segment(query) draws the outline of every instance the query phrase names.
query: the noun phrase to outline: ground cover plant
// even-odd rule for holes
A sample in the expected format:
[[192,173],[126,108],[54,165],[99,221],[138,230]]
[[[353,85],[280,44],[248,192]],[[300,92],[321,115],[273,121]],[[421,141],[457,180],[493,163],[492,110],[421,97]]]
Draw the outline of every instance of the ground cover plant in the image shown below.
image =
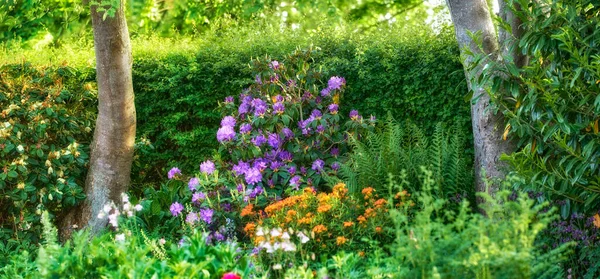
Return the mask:
[[[107,104],[106,78],[103,65],[120,60],[130,50],[111,54],[90,43],[87,33],[74,25],[85,23],[87,10],[74,11],[70,1],[55,0],[57,9],[44,15],[0,8],[0,17],[11,30],[0,30],[0,37],[22,37],[1,44],[0,82],[0,278],[570,278],[598,278],[600,214],[596,194],[598,98],[597,51],[599,5],[593,1],[499,1],[498,12],[490,1],[447,1],[457,37],[447,28],[413,24],[410,19],[423,12],[423,3],[367,0],[364,6],[347,7],[335,1],[326,5],[335,9],[311,13],[309,22],[296,22],[297,16],[322,3],[247,2],[197,3],[129,1],[125,12],[121,1],[91,2],[95,40],[99,30],[124,19],[135,20],[132,68],[122,65],[119,78],[132,78],[138,119],[137,139],[126,144],[136,157],[120,159],[133,161],[133,187],[123,194],[108,183],[95,188],[88,181],[129,174],[112,168],[108,159],[102,172],[89,167],[88,156],[115,149],[93,133],[97,108]],[[58,32],[54,18],[72,18],[74,26]],[[491,21],[478,32],[466,32],[470,23]],[[494,147],[512,147],[497,162]],[[91,216],[89,222],[71,219],[74,211]],[[480,159],[482,139],[491,156]],[[367,17],[386,12],[369,27]],[[129,107],[112,104],[132,113],[134,101],[128,99]],[[94,64],[92,48],[111,57],[99,56]],[[67,41],[70,32],[82,35],[75,41]],[[155,36],[140,35],[153,29],[162,33]],[[9,7],[30,7],[14,0]],[[29,12],[47,9],[44,2]],[[111,114],[113,121],[131,121]],[[45,32],[62,36],[40,38]],[[404,17],[406,22],[394,25],[394,20]],[[339,14],[316,21],[326,13]],[[468,99],[475,102],[470,116]],[[204,23],[193,21],[203,13]]]

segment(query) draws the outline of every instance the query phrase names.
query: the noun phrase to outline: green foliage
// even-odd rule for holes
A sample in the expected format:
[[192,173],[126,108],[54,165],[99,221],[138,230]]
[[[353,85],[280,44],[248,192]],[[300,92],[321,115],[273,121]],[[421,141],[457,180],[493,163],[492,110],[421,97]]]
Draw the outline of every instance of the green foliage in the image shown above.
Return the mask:
[[37,243],[41,229],[39,216],[42,210],[47,210],[53,215],[60,215],[66,209],[73,207],[84,198],[82,186],[85,180],[88,146],[94,122],[96,97],[91,85],[81,83],[82,77],[77,77],[78,72],[74,68],[62,67],[42,69],[35,68],[28,64],[20,64],[1,67],[0,70],[0,118],[0,195],[0,252],[5,253],[16,249],[27,248]]
[[493,63],[485,73],[486,78],[482,81],[492,85],[491,93],[499,108],[508,119],[507,131],[519,140],[520,150],[506,158],[517,174],[525,178],[525,182],[516,186],[544,191],[553,199],[568,199],[564,210],[568,216],[569,209],[593,214],[600,205],[600,138],[599,130],[600,110],[600,6],[597,1],[582,0],[578,1],[542,1],[534,3],[527,1],[508,1],[512,4],[518,4],[528,8],[514,11],[516,15],[523,20],[525,32],[520,40],[516,43],[522,52],[529,56],[530,64],[522,69],[518,69],[510,58],[505,58],[506,63]]
[[469,211],[468,201],[461,203],[460,209],[456,212],[445,209],[448,204],[446,199],[434,198],[431,191],[435,184],[433,173],[423,168],[422,184],[424,190],[413,195],[419,209],[415,212],[408,205],[403,209],[390,211],[395,223],[396,241],[391,245],[391,257],[376,257],[369,266],[367,273],[374,278],[554,278],[560,277],[560,269],[558,265],[563,258],[569,245],[564,245],[545,253],[535,244],[536,237],[553,220],[558,217],[553,210],[545,211],[546,204],[535,205],[535,201],[521,193],[513,199],[510,191],[499,191],[494,198],[482,192],[481,197],[485,200],[482,209],[486,216]]
[[402,125],[393,119],[390,114],[384,122],[377,127],[376,131],[368,133],[361,139],[350,137],[350,142],[354,149],[349,156],[349,161],[341,167],[340,177],[347,181],[349,189],[353,192],[360,192],[362,188],[372,186],[382,192],[386,190],[388,175],[399,176],[404,170],[409,187],[407,191],[414,192],[421,189],[420,179],[422,166],[426,167],[432,171],[435,191],[438,196],[447,198],[463,196],[473,198],[473,177],[471,168],[472,164],[471,159],[464,151],[467,146],[464,133],[456,125],[450,129],[444,129],[441,123],[438,123],[432,136],[428,137],[421,128],[412,122],[406,120]]
[[[4,271],[7,276],[16,270],[24,269],[31,271],[27,274],[20,274],[18,278],[220,278],[224,273],[233,272],[246,278],[250,270],[247,258],[240,253],[233,244],[219,244],[212,246],[207,245],[203,233],[197,233],[185,238],[182,245],[170,244],[161,244],[158,239],[150,239],[135,232],[125,236],[124,240],[120,240],[110,232],[91,239],[87,232],[80,232],[74,235],[73,239],[60,246],[56,241],[57,237],[56,230],[51,224],[47,212],[43,217],[45,243],[40,248],[36,261],[17,262],[21,257],[13,257],[13,261],[0,272]],[[155,254],[155,249],[162,250],[164,254]],[[32,264],[38,267],[34,272],[31,268]],[[152,255],[161,255],[162,259]]]
[[[157,56],[151,51],[154,46],[147,45],[149,49],[136,51],[134,46],[134,63],[133,74],[138,120],[138,135],[147,137],[157,150],[141,157],[134,173],[143,168],[140,178],[151,181],[157,181],[163,176],[167,165],[176,165],[188,173],[197,168],[196,163],[204,161],[218,145],[214,137],[221,118],[215,106],[227,96],[236,95],[253,82],[251,69],[247,66],[251,57],[262,57],[267,53],[272,59],[281,60],[298,47],[307,47],[312,45],[321,49],[313,58],[313,68],[323,68],[324,76],[344,76],[348,85],[341,99],[340,113],[346,115],[352,109],[357,109],[364,115],[384,116],[388,110],[400,119],[409,118],[422,127],[426,134],[432,133],[436,126],[429,120],[436,118],[448,126],[456,122],[462,133],[468,135],[466,141],[471,142],[469,106],[464,99],[466,88],[456,45],[449,29],[436,37],[430,34],[410,35],[408,31],[393,29],[386,31],[399,36],[388,36],[388,34],[358,35],[347,30],[328,27],[310,36],[303,36],[290,30],[280,33],[276,30],[257,31],[263,28],[251,27],[212,36],[208,35],[204,40],[185,42],[196,45],[195,49],[181,49],[174,43],[172,53],[163,53],[163,47]],[[448,76],[448,71],[459,73]]]
[[[180,34],[193,35],[250,23],[259,20],[276,26],[283,25],[300,27],[305,30],[317,28],[321,22],[329,21],[334,24],[349,23],[361,29],[370,29],[391,24],[404,25],[408,22],[407,18],[422,18],[425,10],[421,0],[398,0],[394,1],[378,0],[348,1],[344,0],[326,1],[302,0],[289,2],[278,0],[235,0],[213,1],[185,0],[160,1],[146,0],[123,0],[131,34],[136,35],[158,34],[166,37]],[[5,41],[20,39],[34,44],[58,44],[65,39],[83,37],[91,38],[89,8],[95,6],[105,17],[114,15],[121,1],[117,0],[97,0],[89,1],[89,7],[76,0],[4,0],[0,10],[0,40]],[[400,16],[402,20],[396,21]]]

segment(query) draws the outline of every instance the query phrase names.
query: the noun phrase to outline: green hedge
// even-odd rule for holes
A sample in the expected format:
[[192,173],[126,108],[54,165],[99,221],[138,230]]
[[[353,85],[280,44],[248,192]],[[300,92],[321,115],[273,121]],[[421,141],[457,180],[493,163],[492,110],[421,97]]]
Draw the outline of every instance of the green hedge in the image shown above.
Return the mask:
[[[410,119],[429,133],[433,132],[435,123],[440,121],[449,127],[456,121],[466,134],[471,135],[469,105],[465,98],[467,90],[457,45],[451,30],[447,29],[436,35],[419,29],[388,29],[369,34],[358,34],[346,26],[326,26],[309,33],[266,26],[246,26],[227,31],[215,31],[200,38],[132,38],[134,55],[133,76],[138,122],[138,138],[147,137],[155,148],[151,150],[148,145],[139,145],[133,173],[134,184],[159,181],[165,174],[165,168],[176,165],[186,172],[196,168],[205,157],[210,156],[217,145],[215,134],[220,120],[216,105],[228,95],[236,96],[253,81],[249,65],[252,58],[268,56],[279,60],[297,48],[318,48],[313,65],[321,67],[326,75],[338,75],[347,78],[347,88],[342,100],[345,115],[352,109],[357,109],[364,115],[372,114],[382,119],[390,110],[397,120]],[[3,49],[0,58],[10,64],[25,58],[39,64],[57,65],[66,61],[81,74],[81,83],[94,81],[92,46],[85,42],[76,42],[57,49],[46,50],[43,55],[27,50]]]
[[163,168],[176,165],[183,169],[193,169],[218,146],[215,135],[220,119],[215,105],[229,95],[237,96],[253,79],[248,64],[251,58],[268,55],[277,61],[297,48],[317,47],[321,50],[315,57],[314,63],[328,75],[340,75],[347,79],[347,89],[342,99],[346,115],[351,108],[357,109],[364,115],[373,114],[382,119],[389,110],[398,119],[411,119],[429,132],[433,131],[436,121],[451,124],[457,121],[466,134],[471,134],[470,125],[469,103],[465,100],[467,89],[458,55],[458,48],[450,30],[445,30],[437,36],[424,34],[409,35],[410,30],[392,36],[393,30],[371,35],[356,35],[349,31],[338,31],[331,28],[307,36],[291,33],[274,32],[223,34],[197,42],[194,54],[190,50],[153,53],[146,48],[141,48],[135,53],[133,75],[138,121],[138,136],[146,135],[153,144],[156,150],[144,153],[136,165],[138,169],[146,172],[140,177],[146,181],[154,181],[165,173]]

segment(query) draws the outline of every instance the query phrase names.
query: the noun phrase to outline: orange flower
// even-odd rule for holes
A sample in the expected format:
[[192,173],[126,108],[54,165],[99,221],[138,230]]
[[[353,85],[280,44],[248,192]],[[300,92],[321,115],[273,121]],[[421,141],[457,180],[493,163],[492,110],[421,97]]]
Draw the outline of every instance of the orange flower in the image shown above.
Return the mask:
[[365,256],[365,252],[363,251],[361,251],[358,253],[360,257],[364,257]]
[[375,193],[375,189],[371,187],[366,187],[368,188],[365,188],[361,191],[365,198],[366,199],[368,199],[373,193],[374,191]]
[[347,239],[345,237],[341,236],[339,236],[338,238],[337,236],[336,243],[338,246],[341,245],[345,244],[347,241]]
[[375,216],[376,214],[374,210],[375,209],[369,208],[365,209],[364,217],[365,216],[366,218],[370,218]]
[[382,198],[378,200],[374,203],[374,205],[377,209],[378,208],[384,207],[387,203],[388,202],[384,199]]
[[298,224],[310,224],[312,221],[312,213],[308,212],[310,213],[308,213],[302,218],[298,220]]
[[327,228],[323,225],[318,225],[314,227],[312,231],[315,233],[319,233],[326,232],[327,230]]
[[253,209],[253,204],[248,204],[247,206],[243,208],[240,215],[241,217],[250,216],[254,214]]
[[320,213],[324,213],[328,211],[332,208],[331,205],[327,204],[323,205],[320,205],[317,210]]
[[345,228],[350,227],[354,225],[354,222],[348,221],[347,221],[343,223],[343,225]]
[[254,233],[256,228],[256,224],[255,224],[251,222],[245,225],[247,226],[244,227],[244,231],[247,235],[252,236]]
[[345,184],[340,182],[333,187],[333,191],[332,193],[334,197],[340,198],[344,197],[348,191]]
[[295,217],[297,214],[298,213],[294,210],[288,210],[287,212],[287,216],[291,217]]
[[380,233],[382,232],[382,228],[379,226],[375,228],[375,232],[379,234]]
[[357,219],[361,225],[362,224],[365,223],[367,221],[365,217],[361,215],[362,216],[357,217]]

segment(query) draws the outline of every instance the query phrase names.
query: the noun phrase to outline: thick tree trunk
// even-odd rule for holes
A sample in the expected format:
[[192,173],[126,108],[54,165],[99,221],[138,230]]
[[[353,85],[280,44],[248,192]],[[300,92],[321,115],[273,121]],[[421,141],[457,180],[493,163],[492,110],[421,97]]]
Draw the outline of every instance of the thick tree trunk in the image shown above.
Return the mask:
[[109,16],[103,19],[103,13],[96,12],[96,7],[92,7],[91,11],[96,57],[96,68],[98,87],[98,115],[91,150],[90,165],[85,187],[86,199],[82,204],[67,215],[61,223],[61,237],[70,237],[72,228],[89,228],[93,235],[106,226],[107,220],[100,220],[96,217],[105,204],[112,201],[119,205],[121,201],[120,195],[128,190],[130,179],[130,174],[134,148],[136,125],[136,117],[132,79],[132,60],[130,40],[122,1],[114,17]]
[[[497,190],[497,185],[492,184],[490,189],[487,189],[485,180],[502,179],[505,175],[504,166],[499,159],[503,153],[511,153],[514,149],[514,145],[509,141],[503,141],[504,119],[501,114],[494,114],[487,109],[490,103],[490,98],[484,89],[473,83],[472,79],[477,79],[486,64],[486,60],[480,61],[478,65],[473,65],[474,57],[469,53],[488,55],[487,61],[494,60],[498,58],[499,45],[491,15],[485,0],[447,0],[460,49],[469,88],[473,93],[473,99],[471,104],[472,124],[474,136],[475,162],[475,191],[487,191],[492,194]],[[476,34],[481,38],[482,48],[468,35]],[[473,67],[475,66],[474,71],[467,71]],[[484,170],[486,177],[482,176]]]

